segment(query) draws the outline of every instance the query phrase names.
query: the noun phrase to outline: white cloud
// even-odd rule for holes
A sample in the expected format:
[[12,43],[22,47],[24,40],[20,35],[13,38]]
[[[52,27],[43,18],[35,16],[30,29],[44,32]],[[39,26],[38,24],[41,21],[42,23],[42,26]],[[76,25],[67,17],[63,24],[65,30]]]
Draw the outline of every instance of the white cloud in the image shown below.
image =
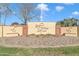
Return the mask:
[[71,13],[73,14],[71,15],[79,15],[79,11],[75,11]]
[[60,12],[61,11],[64,9],[64,6],[56,6],[56,11]]
[[43,4],[38,4],[36,8],[37,9],[45,11],[48,11],[49,9],[47,4],[45,4],[41,3]]

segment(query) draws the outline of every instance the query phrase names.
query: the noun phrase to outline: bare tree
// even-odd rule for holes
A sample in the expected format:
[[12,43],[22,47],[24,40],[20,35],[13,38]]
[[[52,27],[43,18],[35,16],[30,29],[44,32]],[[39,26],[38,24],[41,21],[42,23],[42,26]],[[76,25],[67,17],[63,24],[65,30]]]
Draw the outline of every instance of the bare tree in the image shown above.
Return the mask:
[[7,9],[5,8],[6,4],[2,3],[0,3],[0,25],[1,23],[1,14],[2,16],[5,11]]
[[24,21],[25,26],[27,24],[27,20],[28,22],[32,17],[31,18],[30,14],[34,9],[34,4],[32,3],[21,3],[23,4],[19,4],[21,5],[20,14]]
[[[0,15],[4,15],[5,16],[5,19],[4,19],[4,26],[6,22],[6,18],[7,16],[11,15],[12,11],[9,9],[9,4],[8,3],[0,3]],[[2,23],[0,22],[0,23]],[[1,21],[1,20],[0,20]]]
[[[1,15],[4,15],[5,17],[4,21],[4,25],[5,25],[6,19],[7,16],[11,13],[8,6],[10,5],[6,3],[0,3],[0,25],[1,23]],[[3,28],[3,23],[2,26],[2,38],[3,36],[3,31],[4,33]]]

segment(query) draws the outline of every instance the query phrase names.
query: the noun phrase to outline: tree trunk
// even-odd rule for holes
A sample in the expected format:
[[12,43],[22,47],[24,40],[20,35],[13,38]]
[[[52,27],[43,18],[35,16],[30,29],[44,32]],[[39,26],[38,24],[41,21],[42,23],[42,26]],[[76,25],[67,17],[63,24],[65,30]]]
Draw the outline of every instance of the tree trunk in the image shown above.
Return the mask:
[[27,19],[25,19],[24,25],[27,25]]

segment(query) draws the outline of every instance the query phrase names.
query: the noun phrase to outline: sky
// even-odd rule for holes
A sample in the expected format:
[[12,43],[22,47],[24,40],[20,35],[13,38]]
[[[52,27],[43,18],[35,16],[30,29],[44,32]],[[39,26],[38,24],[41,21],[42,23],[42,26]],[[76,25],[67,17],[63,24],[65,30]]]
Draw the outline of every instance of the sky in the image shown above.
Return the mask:
[[[38,14],[36,15],[40,17],[37,17],[41,20],[37,20],[37,18],[33,18],[31,21],[35,22],[36,21],[49,22],[55,22],[63,20],[66,18],[74,18],[79,19],[79,4],[77,3],[41,3],[43,4],[39,3],[40,4],[36,3],[35,5],[35,9],[33,13],[33,14],[36,13]],[[19,9],[20,11],[20,5],[19,7],[18,3],[11,3],[9,6],[10,9],[15,12],[16,15],[11,15],[7,17],[6,18],[6,25],[10,25],[11,23],[15,22],[24,23],[20,20],[23,20],[21,16],[20,18]],[[5,19],[2,15],[1,21],[4,22],[4,18]],[[42,14],[41,12],[42,10]],[[42,16],[42,17],[41,18],[41,16]]]

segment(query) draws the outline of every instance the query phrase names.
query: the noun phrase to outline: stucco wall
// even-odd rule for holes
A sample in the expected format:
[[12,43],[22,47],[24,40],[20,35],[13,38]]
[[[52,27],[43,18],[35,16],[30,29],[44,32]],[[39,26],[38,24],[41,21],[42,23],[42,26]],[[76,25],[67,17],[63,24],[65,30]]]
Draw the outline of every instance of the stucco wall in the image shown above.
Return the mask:
[[[3,37],[8,37],[17,36],[21,36],[23,31],[23,27],[21,26],[3,26]],[[0,26],[0,37],[2,37],[2,26]]]
[[78,34],[76,33],[78,33],[77,29],[78,31],[77,27],[61,27],[61,35],[70,36],[78,36]]
[[2,26],[0,26],[0,38],[2,35]]
[[28,25],[28,35],[33,34],[39,35],[40,34],[50,34],[55,35],[55,29],[56,23],[54,22],[29,22]]
[[79,37],[79,25],[77,28],[77,34]]
[[[27,36],[25,35],[36,34],[36,35],[43,34],[48,34],[57,35],[56,32],[57,32],[56,27],[56,23],[52,22],[30,22],[29,21],[28,26],[3,26],[3,36],[6,37],[20,36],[25,36],[23,35]],[[58,35],[72,36],[79,36],[79,27],[60,27],[60,30],[57,31],[59,31]],[[2,26],[0,26],[0,37],[2,37]],[[59,35],[59,33],[60,33],[60,34]]]

